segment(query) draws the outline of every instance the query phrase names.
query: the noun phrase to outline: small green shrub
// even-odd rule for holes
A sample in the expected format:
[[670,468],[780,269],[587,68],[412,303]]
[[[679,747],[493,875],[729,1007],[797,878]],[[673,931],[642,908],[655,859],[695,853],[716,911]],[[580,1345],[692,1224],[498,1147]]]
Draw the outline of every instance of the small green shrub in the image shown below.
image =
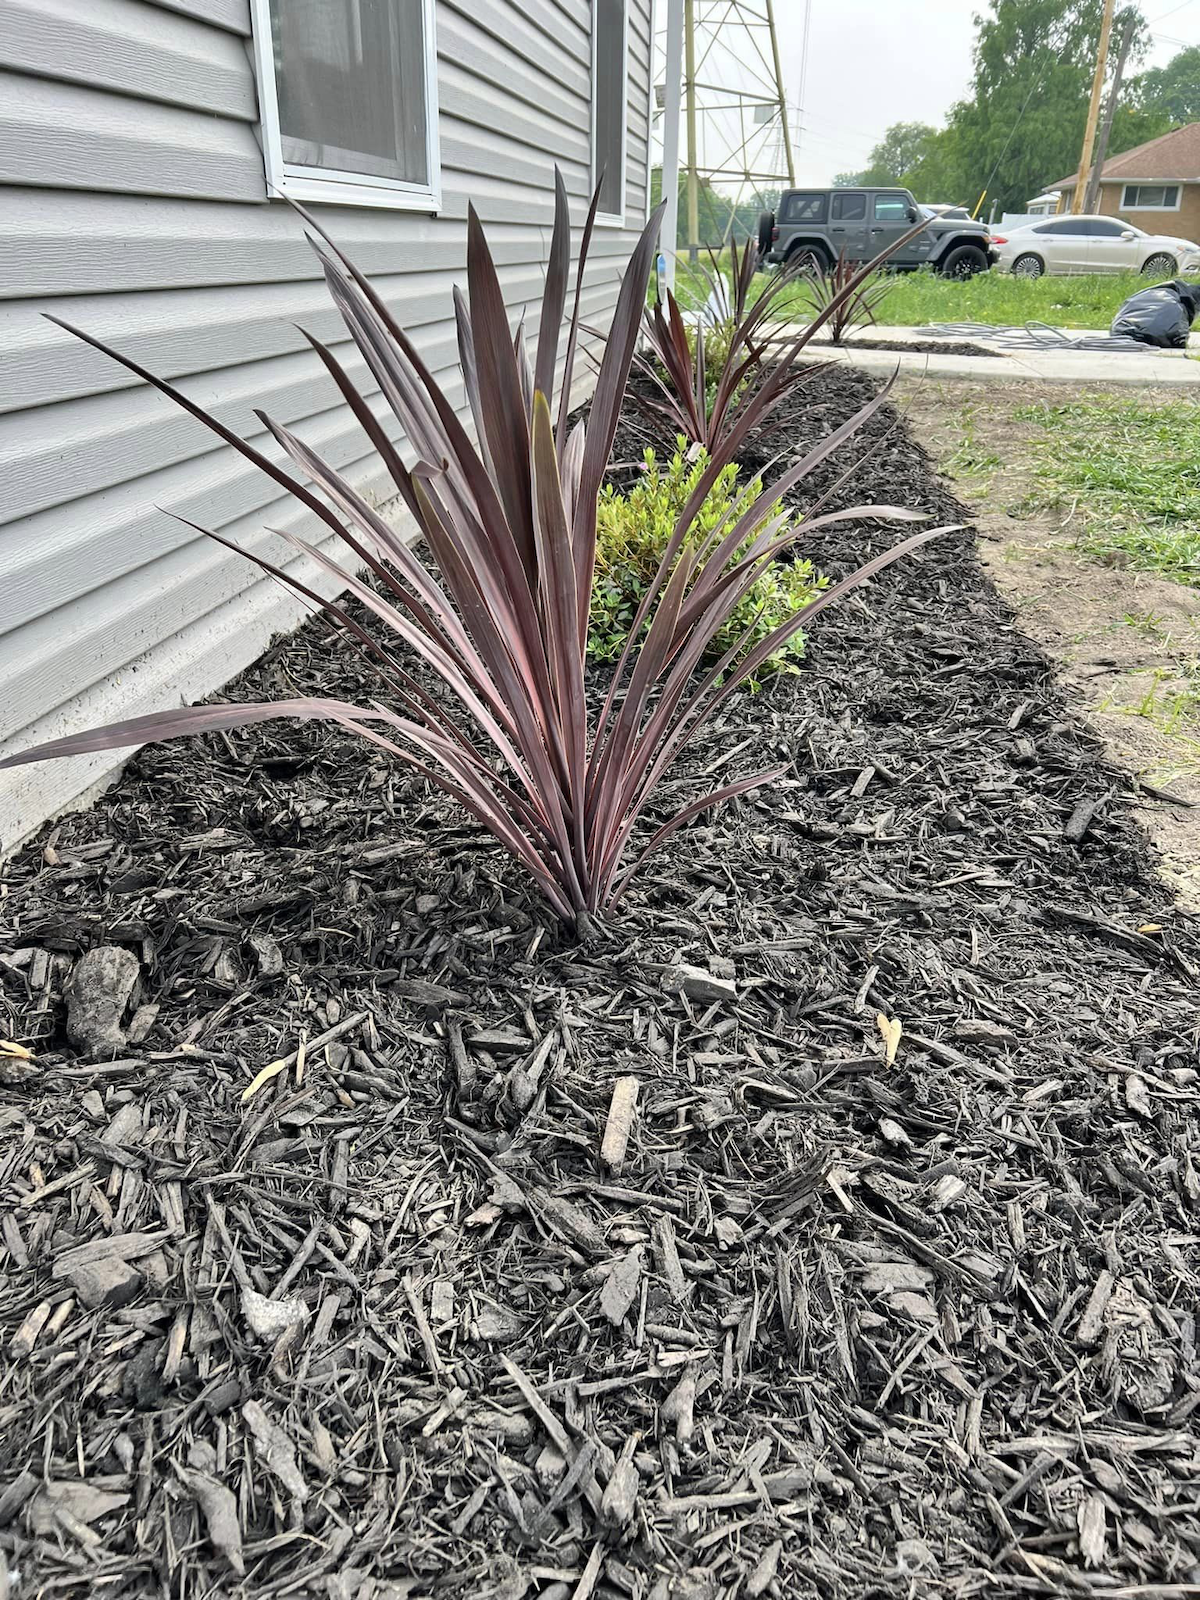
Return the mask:
[[[589,653],[597,661],[619,657],[647,588],[652,584],[663,553],[686,504],[708,464],[708,454],[699,448],[685,454],[686,442],[681,436],[669,464],[661,465],[652,449],[645,450],[645,473],[628,493],[618,493],[611,485],[604,488],[599,502],[595,577],[592,594]],[[816,574],[807,558],[773,561],[714,636],[706,660],[716,660],[750,627],[749,644],[755,644],[826,588],[829,580]],[[721,470],[691,527],[690,536],[699,547],[717,527],[732,523],[762,492],[761,477],[739,486],[736,462]],[[795,670],[794,661],[804,653],[804,634],[800,631],[758,668],[753,688],[770,674]],[[755,531],[780,513],[781,503],[762,509]]]

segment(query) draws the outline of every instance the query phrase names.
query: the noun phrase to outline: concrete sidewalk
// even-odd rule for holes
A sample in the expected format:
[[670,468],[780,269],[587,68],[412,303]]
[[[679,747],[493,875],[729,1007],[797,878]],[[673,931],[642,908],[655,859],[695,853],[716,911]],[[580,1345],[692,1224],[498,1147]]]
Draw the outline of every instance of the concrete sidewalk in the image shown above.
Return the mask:
[[[808,347],[823,359],[842,361],[874,372],[889,373],[899,365],[904,372],[920,372],[939,377],[962,377],[993,382],[1036,381],[1074,385],[1085,384],[1188,387],[1200,386],[1200,360],[1190,359],[1184,351],[1147,349],[1144,353],[1073,352],[1050,349],[1043,351],[1002,351],[990,356],[856,349],[856,339],[902,344],[938,342],[910,327],[877,326],[853,333],[846,344],[836,348],[821,342]],[[985,343],[980,337],[948,337],[946,343]],[[1192,347],[1200,346],[1200,337],[1192,335]]]

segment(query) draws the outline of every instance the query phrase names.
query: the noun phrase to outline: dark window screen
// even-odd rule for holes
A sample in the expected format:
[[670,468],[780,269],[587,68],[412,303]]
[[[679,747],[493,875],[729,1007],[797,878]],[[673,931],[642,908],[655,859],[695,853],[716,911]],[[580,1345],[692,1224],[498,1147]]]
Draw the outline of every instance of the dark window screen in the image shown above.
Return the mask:
[[866,196],[862,193],[842,193],[834,196],[832,213],[834,220],[863,220],[866,215]]
[[600,187],[599,211],[606,215],[622,215],[625,110],[626,98],[624,77],[625,0],[594,0],[595,101],[593,109],[595,133],[595,168]]
[[819,194],[795,194],[788,197],[784,212],[784,220],[790,222],[824,222],[826,217],[827,195]]
[[898,195],[877,195],[874,200],[874,217],[875,221],[894,222],[904,222],[908,220],[909,203],[905,197]]
[[271,21],[283,158],[289,164],[423,184],[429,183],[423,0],[272,0]]
[[1179,189],[1177,185],[1125,185],[1121,209],[1136,209],[1140,207],[1150,209],[1173,209],[1179,205]]

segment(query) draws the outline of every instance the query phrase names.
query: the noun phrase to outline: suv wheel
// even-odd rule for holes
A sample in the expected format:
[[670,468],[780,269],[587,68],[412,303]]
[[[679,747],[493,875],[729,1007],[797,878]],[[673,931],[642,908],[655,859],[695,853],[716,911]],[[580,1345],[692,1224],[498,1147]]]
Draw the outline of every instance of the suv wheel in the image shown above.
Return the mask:
[[1177,263],[1174,257],[1165,252],[1160,252],[1151,256],[1142,267],[1142,275],[1163,278],[1174,278],[1177,272]]
[[765,258],[772,248],[775,223],[775,212],[765,211],[759,215],[757,226],[757,238],[758,252],[760,259]]
[[831,261],[825,250],[818,245],[800,245],[793,248],[787,257],[786,266],[790,274],[806,274],[824,276],[830,271]]
[[966,278],[987,270],[989,263],[987,255],[983,249],[973,244],[962,244],[951,249],[939,266],[940,273],[943,277],[954,278]]
[[1034,279],[1039,278],[1046,272],[1043,260],[1035,254],[1027,253],[1017,257],[1012,266],[1012,275]]

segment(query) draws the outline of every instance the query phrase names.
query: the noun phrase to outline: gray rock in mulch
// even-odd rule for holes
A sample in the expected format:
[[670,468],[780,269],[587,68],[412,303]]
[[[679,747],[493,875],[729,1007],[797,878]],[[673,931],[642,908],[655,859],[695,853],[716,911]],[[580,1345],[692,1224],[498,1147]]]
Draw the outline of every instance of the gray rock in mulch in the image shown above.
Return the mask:
[[66,994],[68,1008],[67,1037],[78,1051],[93,1056],[112,1056],[124,1048],[128,1036],[123,1022],[140,975],[140,963],[130,951],[116,946],[100,946],[86,953],[77,964],[68,983]]
[[65,1274],[83,1303],[92,1308],[117,1309],[126,1305],[137,1295],[143,1280],[139,1272],[114,1253],[97,1259],[81,1261],[71,1266]]
[[715,973],[689,964],[680,964],[670,970],[664,977],[663,986],[669,993],[683,993],[691,1000],[704,1004],[734,1002],[737,997],[737,985],[731,976]]

